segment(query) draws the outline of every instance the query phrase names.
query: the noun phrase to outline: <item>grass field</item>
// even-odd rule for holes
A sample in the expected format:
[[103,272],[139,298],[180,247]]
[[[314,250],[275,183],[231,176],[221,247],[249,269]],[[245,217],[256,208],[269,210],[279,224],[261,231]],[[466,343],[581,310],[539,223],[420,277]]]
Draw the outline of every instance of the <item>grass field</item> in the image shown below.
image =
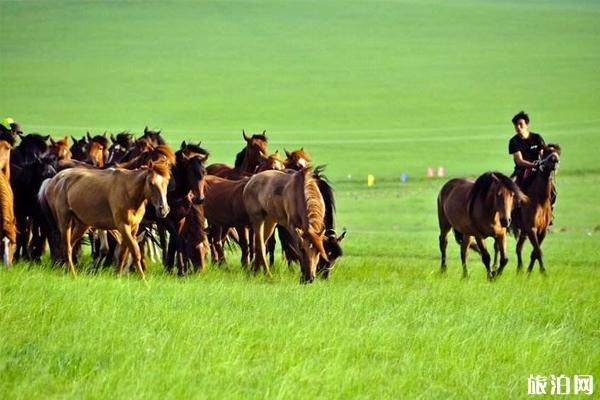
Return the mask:
[[[376,1],[84,2],[48,1],[0,1],[0,114],[16,118],[25,130],[61,136],[126,129],[139,134],[145,125],[161,129],[174,147],[184,139],[202,141],[214,162],[231,162],[242,144],[241,131],[267,131],[271,150],[304,146],[317,164],[326,164],[338,198],[338,225],[348,227],[345,252],[329,281],[299,286],[299,275],[278,262],[273,279],[245,276],[232,254],[227,268],[211,267],[205,275],[178,279],[153,266],[146,286],[135,275],[118,280],[110,272],[73,279],[60,270],[25,263],[0,272],[0,398],[525,398],[529,374],[591,374],[600,381],[600,166],[596,149],[600,148],[600,3],[587,1]],[[514,240],[511,240],[508,273],[490,285],[475,254],[470,257],[471,279],[461,281],[458,246],[449,244],[449,274],[440,277],[435,199],[443,180],[424,178],[427,167],[445,166],[447,176],[476,176],[487,170],[512,171],[507,145],[513,130],[509,119],[522,108],[532,116],[531,129],[563,147],[555,225],[543,247],[549,277],[515,275]],[[377,184],[366,187],[366,174],[374,174]],[[408,182],[400,183],[401,173],[408,173]]]

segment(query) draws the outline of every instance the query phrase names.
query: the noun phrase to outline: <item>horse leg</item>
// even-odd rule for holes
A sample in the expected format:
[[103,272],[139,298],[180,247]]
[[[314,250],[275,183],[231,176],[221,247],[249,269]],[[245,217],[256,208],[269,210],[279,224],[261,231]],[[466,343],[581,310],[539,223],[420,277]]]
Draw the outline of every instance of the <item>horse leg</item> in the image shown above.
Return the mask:
[[[266,220],[264,226],[264,232],[263,232],[265,244],[273,237],[273,233],[277,225],[276,221]],[[271,274],[269,270],[269,265],[273,265],[271,264],[266,264],[266,270],[265,272],[270,276]],[[266,257],[266,252],[265,255]]]
[[534,229],[528,232],[528,236],[529,240],[533,247],[530,258],[530,263],[527,270],[528,273],[531,273],[533,269],[536,260],[542,260],[542,254],[537,234]]
[[257,273],[264,264],[265,273],[269,276],[271,275],[268,265],[267,266],[266,254],[264,237],[265,221],[262,221],[254,223],[255,250],[254,268],[254,272]]
[[249,238],[249,229],[245,226],[238,226],[237,228],[239,236],[239,243],[241,250],[241,264],[243,269],[247,269],[248,265],[250,262]]
[[270,265],[274,264],[275,251],[276,245],[276,240],[274,235],[273,235],[268,239],[267,244],[267,252],[269,257],[269,261]]
[[496,238],[495,237],[494,244],[494,256],[493,261],[491,265],[492,270],[496,270],[498,267],[498,257],[500,250],[498,247],[498,242]]
[[461,244],[461,260],[463,271],[463,278],[468,278],[469,274],[468,275],[467,262],[466,264],[468,252],[471,243],[472,237],[468,235],[463,235],[463,240]]
[[484,239],[481,237],[476,237],[476,241],[478,246],[480,250],[482,261],[483,262],[487,272],[487,276],[488,280],[493,280],[494,276],[491,270],[490,264],[491,258],[489,253],[485,245]]
[[440,272],[445,273],[447,269],[446,258],[446,253],[448,241],[447,236],[451,228],[449,224],[445,224],[442,226],[440,226],[439,247],[441,255],[441,259]]
[[501,275],[504,269],[508,262],[508,258],[506,256],[506,235],[502,235],[495,238],[494,246],[495,250],[495,261],[499,252],[500,256],[500,263],[499,267],[496,271],[495,275]]
[[522,231],[519,235],[516,246],[517,264],[517,273],[523,272],[522,271],[523,264],[522,257],[522,250],[525,242],[527,238],[523,233]]
[[122,225],[119,230],[122,236],[123,244],[126,245],[132,257],[138,272],[140,275],[143,281],[146,281],[144,272],[142,267],[141,258],[141,254],[140,249],[136,240],[135,239],[135,234],[137,229],[132,229],[131,225]]
[[72,257],[72,247],[71,236],[72,230],[71,225],[71,221],[68,221],[64,229],[63,234],[63,240],[65,252],[65,257],[70,271],[74,278],[77,276],[73,262]]
[[546,234],[545,230],[538,232],[538,244],[540,248],[538,261],[539,261],[540,268],[540,272],[545,275],[546,274],[546,270],[544,266],[541,248],[542,243],[545,238]]

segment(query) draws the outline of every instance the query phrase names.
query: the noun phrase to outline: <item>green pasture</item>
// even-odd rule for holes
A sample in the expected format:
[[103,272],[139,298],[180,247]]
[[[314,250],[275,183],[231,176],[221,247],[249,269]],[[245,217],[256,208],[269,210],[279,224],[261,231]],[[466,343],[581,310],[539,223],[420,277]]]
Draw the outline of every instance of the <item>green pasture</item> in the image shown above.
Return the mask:
[[[27,131],[63,136],[130,130],[138,135],[146,125],[160,130],[174,148],[183,140],[202,141],[214,162],[231,162],[243,143],[240,131],[267,132],[270,151],[305,147],[316,164],[325,164],[336,193],[338,228],[348,228],[343,256],[329,280],[299,286],[299,274],[277,260],[273,279],[241,273],[236,251],[230,253],[227,267],[210,267],[204,275],[175,278],[153,264],[146,285],[133,275],[117,280],[109,270],[95,276],[86,272],[87,258],[76,280],[55,267],[21,264],[0,271],[0,398],[26,398],[526,398],[528,375],[595,375],[595,397],[600,391],[600,167],[600,4],[594,1],[239,1],[0,1],[0,118],[11,115]],[[435,199],[445,178],[458,176],[475,177],[486,170],[512,171],[507,141],[513,133],[510,118],[522,108],[531,113],[531,129],[562,146],[555,225],[543,246],[549,276],[515,274],[514,238],[509,240],[510,261],[505,274],[493,284],[486,281],[483,266],[474,253],[469,260],[471,279],[461,280],[458,246],[449,243],[448,274],[440,276]],[[426,169],[444,166],[447,177],[426,179]],[[366,187],[367,174],[375,175],[375,186]]]

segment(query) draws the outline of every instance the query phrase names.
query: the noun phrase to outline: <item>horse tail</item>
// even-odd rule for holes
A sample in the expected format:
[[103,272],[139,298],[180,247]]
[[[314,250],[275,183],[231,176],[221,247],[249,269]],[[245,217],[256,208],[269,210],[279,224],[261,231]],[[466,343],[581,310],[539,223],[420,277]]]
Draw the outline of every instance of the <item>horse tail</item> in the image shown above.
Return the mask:
[[49,184],[52,178],[48,178],[43,181],[37,196],[38,203],[40,206],[42,217],[40,220],[41,228],[45,232],[48,239],[51,255],[54,261],[59,261],[61,245],[59,232],[58,231],[58,226],[48,200],[47,192]]

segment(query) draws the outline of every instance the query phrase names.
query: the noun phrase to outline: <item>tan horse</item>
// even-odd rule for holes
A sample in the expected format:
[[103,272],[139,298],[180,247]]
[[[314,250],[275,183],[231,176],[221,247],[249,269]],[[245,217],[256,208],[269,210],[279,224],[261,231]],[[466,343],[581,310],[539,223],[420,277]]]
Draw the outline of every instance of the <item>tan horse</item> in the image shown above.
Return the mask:
[[55,140],[52,138],[50,138],[50,144],[48,147],[48,153],[54,156],[58,161],[65,160],[71,160],[72,156],[72,153],[69,147],[68,141],[68,137],[66,135],[63,139]]
[[127,250],[131,253],[134,262],[141,276],[145,279],[142,267],[140,250],[135,238],[148,201],[152,203],[160,217],[165,217],[169,211],[166,195],[170,174],[169,166],[161,162],[146,168],[132,171],[120,169],[95,170],[76,168],[64,170],[51,179],[44,181],[38,195],[40,203],[49,218],[53,219],[60,232],[64,247],[65,257],[72,275],[76,275],[75,268],[72,259],[72,246],[80,240],[90,227],[106,230],[117,231],[120,238],[125,244],[121,249],[119,256],[119,275],[121,274],[126,260]]
[[[2,241],[2,250],[1,248],[3,263],[7,266],[12,265],[12,261],[16,245],[16,236],[17,232],[16,227],[16,221],[14,213],[14,199],[12,189],[9,180],[4,174],[0,174],[0,237]],[[0,141],[1,144],[5,141]]]
[[551,200],[553,185],[553,172],[558,169],[560,158],[560,146],[556,144],[549,144],[544,150],[545,157],[540,163],[536,170],[523,181],[523,190],[529,198],[529,202],[515,211],[515,226],[519,232],[516,250],[518,261],[517,272],[522,270],[522,249],[527,237],[533,248],[528,269],[528,273],[532,271],[535,261],[539,261],[540,273],[545,274],[541,245],[546,235],[548,227],[552,218],[552,209]]
[[447,235],[452,228],[461,247],[461,258],[463,269],[463,277],[468,277],[467,262],[467,252],[474,236],[487,272],[488,279],[493,279],[495,274],[490,267],[490,255],[486,249],[484,239],[488,237],[493,237],[495,241],[495,248],[500,251],[500,269],[504,268],[508,260],[506,256],[506,233],[511,221],[511,213],[515,202],[526,202],[526,197],[510,178],[498,172],[487,172],[479,177],[475,182],[465,179],[453,179],[447,182],[441,189],[437,199],[439,227],[440,227],[439,244],[441,255],[441,272],[446,272],[446,257]]
[[4,175],[10,183],[10,156],[12,147],[10,143],[4,140],[0,140],[0,174]]
[[327,261],[327,255],[323,246],[325,227],[324,219],[325,215],[325,204],[311,169],[305,169],[296,173],[290,174],[279,171],[267,171],[254,175],[247,183],[243,193],[244,204],[254,229],[255,255],[254,271],[257,272],[263,265],[266,275],[271,275],[266,255],[265,243],[272,234],[277,223],[287,229],[296,242],[296,248],[300,250],[300,262],[303,282],[312,282],[315,277],[317,264],[320,256]]

